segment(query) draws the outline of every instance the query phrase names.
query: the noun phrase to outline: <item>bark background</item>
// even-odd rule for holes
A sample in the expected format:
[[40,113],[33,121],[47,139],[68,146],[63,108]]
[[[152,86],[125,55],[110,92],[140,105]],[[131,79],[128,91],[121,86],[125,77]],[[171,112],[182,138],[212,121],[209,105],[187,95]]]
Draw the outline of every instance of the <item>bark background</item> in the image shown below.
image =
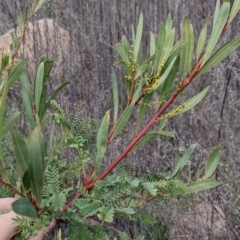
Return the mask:
[[[111,67],[119,58],[114,48],[115,44],[121,40],[122,35],[126,35],[130,40],[131,32],[131,25],[136,26],[140,12],[144,13],[144,24],[143,43],[147,46],[149,42],[149,31],[158,32],[159,23],[167,18],[169,12],[174,20],[174,25],[179,33],[181,21],[185,15],[189,16],[197,37],[208,15],[212,15],[215,7],[215,0],[85,0],[47,0],[35,18],[28,36],[21,51],[21,56],[29,58],[28,70],[31,75],[41,55],[56,61],[52,76],[52,88],[64,80],[70,81],[69,87],[61,96],[61,103],[71,106],[85,103],[87,114],[100,119],[106,110],[112,107],[112,97],[110,79]],[[192,143],[199,144],[191,160],[192,172],[196,171],[197,166],[204,164],[210,152],[219,144],[221,148],[221,159],[218,171],[218,177],[222,183],[220,187],[214,190],[199,194],[187,199],[181,198],[148,206],[146,210],[168,223],[175,232],[171,239],[185,233],[177,233],[185,230],[186,220],[179,221],[188,213],[192,214],[200,202],[214,202],[225,214],[220,214],[220,218],[223,222],[226,230],[222,235],[222,239],[239,239],[240,235],[239,219],[240,209],[239,188],[240,162],[239,158],[240,152],[240,103],[239,68],[240,62],[238,50],[209,73],[198,79],[186,90],[186,98],[192,96],[207,86],[211,86],[206,98],[192,110],[170,121],[168,128],[175,132],[176,137],[173,141],[166,138],[158,139],[126,160],[137,163],[139,174],[149,170],[159,173],[169,174],[173,170],[174,164],[173,154],[175,150],[182,152]],[[0,47],[6,50],[9,43],[8,32],[12,29],[16,29],[16,16],[23,13],[23,6],[29,5],[32,1],[8,0],[0,0],[0,37]],[[131,138],[131,127],[130,125],[109,151],[105,160],[106,165],[121,151]],[[240,15],[239,13],[221,41],[231,39],[239,34],[240,26]],[[122,70],[116,66],[120,88],[120,102],[122,107],[126,100],[124,92]],[[214,224],[206,224],[206,235],[212,236],[208,239],[221,239],[213,228]],[[199,239],[203,231],[197,227],[199,225],[197,221],[191,231],[196,239]],[[130,231],[132,235],[146,232],[145,226],[140,227],[132,226]],[[13,91],[12,96],[15,102],[21,101],[18,91]],[[208,218],[213,213],[215,208],[211,207],[208,212]],[[131,226],[124,222],[125,226]],[[190,218],[189,222],[194,221]]]

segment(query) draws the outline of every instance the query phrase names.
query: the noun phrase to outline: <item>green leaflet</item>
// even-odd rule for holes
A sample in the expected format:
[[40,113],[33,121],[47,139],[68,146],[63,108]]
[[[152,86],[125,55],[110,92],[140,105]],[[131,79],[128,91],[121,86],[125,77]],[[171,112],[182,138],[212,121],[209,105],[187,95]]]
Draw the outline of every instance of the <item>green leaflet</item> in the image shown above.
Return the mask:
[[20,117],[20,112],[16,112],[12,114],[4,121],[2,128],[2,136],[3,136],[8,132],[10,128]]
[[117,135],[119,134],[122,129],[128,121],[131,116],[134,109],[135,104],[132,102],[125,110],[117,122],[116,127],[110,139],[110,141]]
[[204,177],[202,178],[205,179],[209,178],[213,174],[217,167],[219,160],[219,150],[220,148],[219,147],[215,149],[211,154],[207,162],[207,164]]
[[29,150],[28,160],[29,162],[29,166],[31,174],[31,189],[34,196],[36,200],[39,205],[41,204],[42,192],[44,184],[44,173],[45,169],[44,164],[45,148],[41,128],[40,126],[36,126],[32,132],[30,137]]
[[16,168],[19,178],[21,179],[28,168],[29,166],[28,153],[28,149],[26,144],[25,141],[20,133],[17,129],[12,127],[11,129],[11,133],[15,151],[16,159]]
[[177,166],[176,164],[175,169],[173,173],[171,178],[173,178],[182,170],[186,163],[188,161],[196,146],[196,144],[194,144],[190,145],[190,146],[181,158],[177,161]]
[[140,15],[138,24],[137,29],[136,36],[134,44],[134,58],[135,62],[137,62],[138,56],[140,49],[140,45],[142,36],[143,26],[143,14],[141,13]]
[[226,24],[230,8],[230,3],[225,3],[227,2],[223,3],[220,9],[215,22],[214,23],[210,37],[204,56],[203,63],[202,62],[203,66],[210,57],[217,43],[225,25]]
[[212,68],[222,61],[224,59],[234,51],[240,46],[240,37],[238,37],[226,43],[219,48],[208,60],[201,68],[199,72],[197,73],[196,77],[198,77],[207,72]]
[[207,27],[209,19],[208,17],[200,33],[198,42],[197,46],[196,55],[196,61],[198,61],[201,55],[204,48],[206,42],[207,32]]
[[192,25],[190,23],[188,18],[186,17],[185,16],[182,23],[181,42],[182,44],[186,43],[185,47],[181,53],[181,62],[182,68],[181,75],[181,79],[187,76],[189,73],[193,56],[194,48],[194,34]]
[[110,117],[110,110],[108,110],[105,115],[100,125],[97,135],[96,144],[97,148],[96,161],[95,167],[95,171],[97,171],[100,166],[100,165],[105,153],[107,145],[108,132]]
[[20,198],[18,199],[12,203],[12,208],[14,212],[20,215],[32,218],[37,218],[38,216],[37,212],[35,208],[28,199],[24,198]]
[[187,111],[192,108],[201,101],[206,94],[209,88],[208,86],[207,88],[206,88],[201,92],[195,96],[188,100],[184,103],[178,107],[174,109],[166,115],[169,118],[180,114]]
[[27,60],[28,59],[24,59],[18,63],[15,67],[13,67],[9,75],[7,82],[7,89],[9,89],[19,77],[20,75],[24,70]]
[[185,191],[185,193],[195,193],[201,191],[207,190],[218,186],[220,185],[220,182],[216,180],[211,179],[208,179],[204,180],[200,180],[196,182],[188,184],[187,185],[188,188]]
[[118,89],[117,81],[114,69],[112,67],[112,83],[113,95],[114,111],[114,124],[116,123],[118,112],[119,104]]

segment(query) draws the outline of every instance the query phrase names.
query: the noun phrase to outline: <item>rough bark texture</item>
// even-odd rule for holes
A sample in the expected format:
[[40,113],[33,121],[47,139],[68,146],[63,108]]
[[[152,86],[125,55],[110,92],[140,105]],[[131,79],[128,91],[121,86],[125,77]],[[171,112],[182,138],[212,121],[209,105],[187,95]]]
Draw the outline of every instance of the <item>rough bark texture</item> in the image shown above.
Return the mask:
[[[112,107],[112,99],[110,79],[110,68],[118,58],[114,46],[124,34],[130,39],[131,24],[136,25],[140,11],[144,13],[144,31],[143,42],[147,45],[149,41],[149,31],[157,33],[160,21],[165,21],[168,13],[172,15],[178,34],[181,21],[184,15],[188,15],[194,27],[197,36],[207,16],[213,13],[216,0],[151,0],[147,1],[141,0],[70,0],[66,1],[54,0],[48,0],[37,15],[24,44],[21,55],[30,59],[29,68],[30,74],[41,56],[52,58],[56,62],[52,77],[54,87],[55,81],[70,80],[70,86],[61,97],[61,102],[71,105],[85,103],[88,114],[100,119],[106,110]],[[239,115],[240,108],[239,93],[239,50],[212,71],[194,82],[186,91],[186,98],[188,98],[201,90],[205,86],[211,86],[208,95],[201,103],[192,110],[170,121],[169,128],[173,130],[176,136],[175,140],[163,139],[158,139],[126,160],[130,162],[136,162],[140,175],[147,170],[169,174],[173,169],[174,165],[173,154],[174,150],[183,151],[192,143],[198,143],[198,148],[192,158],[191,166],[194,173],[198,167],[204,164],[210,152],[219,144],[221,148],[221,159],[218,171],[218,177],[223,184],[217,189],[199,194],[191,199],[186,200],[181,198],[172,200],[168,203],[155,203],[153,207],[150,203],[146,210],[170,223],[173,216],[178,218],[180,213],[184,219],[184,208],[188,214],[199,216],[198,210],[193,211],[195,205],[204,201],[215,201],[215,205],[221,208],[224,214],[219,217],[225,222],[222,226],[223,238],[228,234],[226,239],[240,239],[239,218],[240,209],[239,202],[239,186],[240,164],[239,155],[240,151],[239,124],[240,120]],[[0,48],[7,49],[9,39],[8,34],[11,29],[16,29],[16,16],[22,13],[24,4],[32,1],[18,1],[0,0]],[[110,150],[105,160],[107,166],[131,139],[131,124]],[[224,35],[223,40],[230,39],[239,34],[240,16],[239,13],[228,31]],[[122,70],[115,67],[117,72],[121,95],[120,100],[122,107],[126,101],[123,85]],[[224,239],[219,237],[215,230],[207,233],[210,239]],[[172,229],[177,234],[179,227],[185,226],[173,220]],[[133,235],[141,233],[136,226],[130,231]],[[215,228],[215,223],[208,228]],[[194,235],[193,239],[201,239]],[[189,174],[186,170],[186,179]],[[214,214],[213,210],[208,214]],[[141,228],[144,234],[145,228]],[[190,236],[193,230],[189,230]],[[127,227],[127,222],[123,223]]]

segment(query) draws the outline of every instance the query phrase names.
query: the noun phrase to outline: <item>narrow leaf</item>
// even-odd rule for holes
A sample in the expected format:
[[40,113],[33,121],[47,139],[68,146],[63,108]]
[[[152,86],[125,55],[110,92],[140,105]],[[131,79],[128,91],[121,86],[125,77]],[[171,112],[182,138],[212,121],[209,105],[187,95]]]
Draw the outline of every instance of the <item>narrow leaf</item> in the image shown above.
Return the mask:
[[55,99],[55,98],[60,91],[61,93],[61,90],[65,88],[69,83],[70,82],[66,82],[64,83],[57,88],[54,92],[50,99],[49,100],[46,105],[46,108],[49,108],[50,104],[50,101],[54,99]]
[[106,150],[107,144],[108,131],[110,118],[110,110],[108,110],[103,118],[98,131],[97,136],[96,142],[97,150],[96,161],[95,170],[97,171],[100,166],[102,160],[104,156]]
[[115,130],[112,135],[110,141],[117,135],[119,134],[122,129],[128,121],[131,116],[134,109],[134,103],[131,103],[125,110],[117,122]]
[[118,112],[119,104],[118,89],[117,81],[114,69],[112,67],[112,81],[113,95],[114,111],[114,123],[116,123]]
[[207,162],[207,164],[204,177],[202,178],[205,179],[209,178],[213,174],[217,167],[219,160],[219,149],[221,148],[216,148],[211,154]]
[[231,6],[231,9],[227,25],[226,27],[228,27],[233,20],[237,13],[239,12],[240,8],[240,1],[238,0],[234,0]]
[[122,44],[123,43],[119,43],[117,44],[116,45],[116,49],[117,51],[120,55],[125,63],[128,64],[129,62],[129,53],[127,53],[125,49]]
[[201,101],[206,94],[209,88],[208,86],[207,88],[206,88],[201,92],[192,98],[188,100],[184,103],[178,107],[173,110],[169,113],[168,114],[169,117],[175,116],[187,111],[192,108]]
[[16,112],[12,114],[5,120],[4,124],[3,122],[2,131],[2,136],[3,136],[9,131],[11,126],[20,118],[20,112]]
[[35,121],[32,106],[33,108],[32,104],[33,104],[30,100],[28,96],[27,90],[24,86],[24,88],[22,88],[22,94],[23,104],[26,111],[26,115],[31,124],[33,128],[36,126],[36,122]]
[[196,144],[194,144],[190,145],[190,146],[185,153],[178,161],[176,167],[175,165],[175,169],[172,175],[172,178],[176,176],[180,171],[181,173],[181,171],[185,165],[187,161],[188,161],[196,146]]
[[187,184],[188,188],[186,189],[185,193],[195,193],[201,191],[207,190],[218,186],[220,185],[220,182],[216,180],[208,179],[204,180],[201,180],[193,183]]
[[144,96],[144,97],[141,104],[138,116],[136,128],[136,132],[137,134],[139,130],[141,126],[141,125],[144,115],[144,114],[148,107],[148,103],[149,103],[152,97],[153,93],[154,92],[152,92],[148,94]]
[[28,149],[24,139],[23,138],[19,131],[15,128],[11,128],[11,131],[13,143],[15,151],[16,159],[16,169],[20,178],[22,178],[24,173],[25,173],[28,168],[29,163],[28,160]]
[[9,89],[19,77],[20,75],[24,70],[27,60],[28,59],[24,59],[18,63],[15,67],[13,67],[8,78],[7,83],[7,89]]
[[181,79],[187,76],[189,73],[191,66],[191,62],[193,57],[194,45],[194,34],[192,25],[190,23],[188,18],[186,16],[183,20],[182,24],[181,43],[184,44],[184,43],[186,44],[184,49],[181,54],[181,64],[182,66]]
[[37,5],[36,5],[34,13],[36,13],[41,7],[45,0],[38,0],[37,3]]
[[211,55],[217,43],[225,25],[226,24],[230,8],[230,3],[225,3],[227,2],[223,3],[221,7],[215,23],[213,26],[211,36],[210,34],[210,39],[209,39],[205,54],[204,55],[204,59],[202,64],[204,65]]
[[207,19],[200,33],[198,42],[197,46],[196,55],[196,60],[198,61],[201,55],[204,48],[206,42],[207,32],[207,27],[209,19]]
[[156,132],[152,132],[148,133],[139,140],[138,142],[133,148],[130,152],[131,153],[135,151],[152,140],[158,136],[159,134]]
[[196,77],[198,77],[207,72],[228,56],[240,46],[240,37],[238,37],[233,40],[226,43],[219,48],[209,59],[201,68]]
[[137,29],[135,41],[134,46],[134,59],[136,63],[137,61],[140,48],[141,38],[142,38],[143,24],[143,15],[141,12],[139,19]]
[[165,136],[175,138],[175,134],[173,132],[167,131],[159,131],[158,133]]
[[41,62],[38,67],[35,79],[34,88],[34,98],[37,111],[38,113],[39,111],[39,109],[41,94],[43,86],[44,70],[44,62]]
[[150,34],[150,57],[154,55],[156,50],[156,40],[155,36],[151,31]]
[[34,196],[38,204],[42,203],[41,202],[43,186],[44,186],[44,163],[45,149],[44,142],[40,126],[36,126],[31,134],[30,138],[29,149],[29,155],[28,157],[29,161],[29,165],[31,173],[31,189]]

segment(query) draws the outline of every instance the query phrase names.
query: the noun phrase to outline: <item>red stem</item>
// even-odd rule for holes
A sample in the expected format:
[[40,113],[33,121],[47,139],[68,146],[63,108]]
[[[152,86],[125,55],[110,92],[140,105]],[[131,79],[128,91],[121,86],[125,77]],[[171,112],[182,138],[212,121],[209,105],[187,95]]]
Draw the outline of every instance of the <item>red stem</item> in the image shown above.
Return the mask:
[[[94,186],[96,182],[103,179],[120,163],[123,158],[125,158],[130,151],[141,138],[156,121],[174,101],[177,97],[192,81],[200,69],[203,59],[201,59],[201,60],[197,62],[194,68],[188,77],[181,81],[180,85],[175,92],[167,102],[156,112],[152,118],[148,123],[142,130],[130,143],[125,149],[120,156],[116,159],[114,161],[108,168],[93,181],[86,186],[86,190],[91,190]],[[77,193],[73,199],[73,200],[64,206],[62,211],[66,211],[72,205],[73,201],[74,201],[81,197],[82,195],[81,193]]]
[[182,83],[181,85],[170,98],[154,115],[150,121],[148,123],[142,130],[130,143],[125,149],[120,156],[116,159],[114,161],[104,172],[97,177],[94,181],[87,185],[87,189],[90,190],[98,180],[102,180],[103,179],[120,163],[122,159],[126,157],[127,155],[135,145],[148,130],[156,121],[175,100],[179,94],[181,92],[191,83],[194,77],[200,69],[202,63],[202,59],[198,62],[197,62],[193,70],[189,76],[180,83]]

